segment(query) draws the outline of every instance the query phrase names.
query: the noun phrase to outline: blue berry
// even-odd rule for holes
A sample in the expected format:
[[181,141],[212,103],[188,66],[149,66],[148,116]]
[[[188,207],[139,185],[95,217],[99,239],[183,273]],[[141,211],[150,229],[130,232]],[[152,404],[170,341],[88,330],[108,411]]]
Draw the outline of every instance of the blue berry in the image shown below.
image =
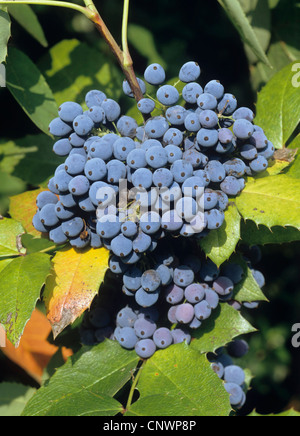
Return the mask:
[[183,88],[182,95],[183,99],[188,103],[192,104],[196,104],[198,99],[203,92],[203,88],[197,83],[193,82],[194,83],[189,83]]
[[206,93],[208,93],[212,95],[218,100],[222,98],[224,94],[224,86],[217,80],[212,80],[205,86],[204,91]]
[[200,66],[195,62],[191,61],[183,65],[179,73],[179,79],[183,82],[187,83],[194,82],[200,77],[201,71]]
[[89,109],[90,108],[96,106],[101,106],[103,102],[106,98],[106,96],[103,92],[96,90],[91,90],[86,94],[85,101]]
[[73,126],[75,133],[76,133],[80,136],[84,136],[90,134],[92,130],[94,127],[94,123],[90,117],[84,114],[76,117],[73,122]]
[[156,330],[153,336],[153,340],[158,349],[165,349],[172,345],[173,341],[173,337],[171,331],[168,329],[163,327]]
[[159,64],[156,63],[149,65],[145,71],[144,76],[145,79],[149,84],[154,85],[161,85],[166,79],[166,74],[164,68]]
[[137,106],[139,110],[142,114],[149,114],[153,112],[155,108],[155,102],[152,100],[148,98],[143,98],[145,99],[141,99],[138,103]]
[[104,109],[106,117],[108,121],[113,122],[117,120],[120,116],[121,112],[121,109],[118,103],[115,101],[111,99],[105,99],[102,104],[102,108]]
[[159,102],[166,106],[171,106],[175,105],[178,101],[180,96],[179,97],[179,93],[175,87],[171,85],[165,85],[161,87],[160,87],[158,91],[157,92],[157,98]]
[[53,135],[59,137],[67,137],[72,131],[72,127],[70,127],[70,125],[66,123],[59,118],[57,118],[52,121],[51,122],[49,126],[49,132]]
[[143,339],[139,341],[138,341],[135,347],[135,350],[138,356],[144,359],[148,359],[149,358],[155,353],[156,349],[156,347],[152,339]]

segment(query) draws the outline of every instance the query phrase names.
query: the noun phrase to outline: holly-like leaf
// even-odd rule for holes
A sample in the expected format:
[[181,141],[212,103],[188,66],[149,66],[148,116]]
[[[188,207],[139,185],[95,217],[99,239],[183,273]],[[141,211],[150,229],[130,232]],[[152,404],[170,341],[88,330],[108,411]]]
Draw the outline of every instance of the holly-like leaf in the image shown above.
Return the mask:
[[296,87],[294,82],[296,73],[294,68],[295,62],[287,66],[274,76],[263,89],[259,94],[257,104],[257,114],[255,123],[263,128],[267,136],[277,149],[284,148],[299,123],[300,115],[300,88]]
[[218,267],[228,259],[232,254],[235,250],[238,243],[240,239],[240,225],[241,217],[234,203],[230,203],[228,208],[225,214],[225,222],[221,228],[210,232],[209,235],[200,242],[201,247],[205,253]]
[[37,301],[40,297],[40,291],[45,282],[50,270],[50,256],[42,253],[38,253],[25,256],[21,256],[15,259],[6,266],[0,273],[1,292],[0,321],[6,330],[7,336],[14,346],[18,346],[25,327],[31,316]]
[[0,221],[0,258],[13,256],[17,256],[26,252],[20,244],[21,235],[25,233],[24,229],[20,223],[12,219],[2,218]]
[[43,296],[47,311],[47,316],[52,326],[53,332],[55,337],[64,330],[64,328],[73,323],[83,312],[89,308],[94,298],[98,293],[100,285],[104,279],[105,274],[108,268],[109,251],[103,248],[99,249],[91,249],[77,250],[68,247],[56,253],[53,262],[53,267],[52,272],[47,281]]
[[35,393],[36,389],[17,383],[12,383],[4,382],[0,384],[0,417],[13,417],[20,416],[25,407],[26,403],[30,400],[34,393]]
[[201,354],[197,351],[185,344],[179,344],[171,347],[166,350],[156,352],[145,364],[142,370],[137,387],[140,393],[140,399],[131,405],[125,416],[228,416],[231,410],[229,402],[229,396],[226,392],[221,381],[212,370],[206,356]]
[[[16,348],[8,341],[6,342],[6,346],[1,349],[4,355],[17,365],[23,369],[40,384],[44,369],[45,369],[52,358],[58,350],[57,346],[50,344],[47,340],[51,332],[51,326],[45,315],[36,309],[34,310],[30,319],[26,326],[18,348]],[[62,353],[65,360],[72,354],[71,350],[63,349]]]
[[231,342],[236,337],[245,334],[251,333],[256,331],[241,315],[239,312],[227,304],[221,304],[213,313],[211,317],[203,323],[200,329],[195,332],[195,339],[191,342],[191,347],[201,352],[202,353],[213,352]]
[[52,47],[46,56],[40,61],[39,66],[44,73],[47,80],[53,92],[58,105],[66,101],[75,101],[84,105],[86,93],[92,89],[99,89],[107,94],[107,96],[116,99],[120,98],[121,92],[121,86],[123,79],[121,73],[117,67],[112,64],[104,54],[88,45],[77,40],[74,39],[70,40],[65,40]]
[[121,348],[117,342],[111,341],[107,341],[95,347],[86,347],[68,359],[66,364],[59,369],[33,397],[27,405],[23,413],[24,416],[112,416],[121,412],[123,408],[121,404],[113,398],[130,379],[137,366],[139,359],[134,351],[129,352]]
[[256,245],[279,244],[288,243],[300,240],[300,231],[294,228],[290,227],[285,227],[287,228],[277,226],[270,229],[265,226],[258,226],[252,221],[248,220],[245,224],[245,222],[242,223],[241,234],[243,242],[244,243],[250,246]]
[[22,224],[27,233],[37,237],[41,237],[41,233],[36,230],[35,229],[32,224],[32,221],[37,209],[36,203],[36,199],[39,194],[46,189],[40,189],[36,190],[30,191],[11,197],[10,202],[9,213],[11,217]]
[[0,6],[0,64],[6,60],[7,54],[7,46],[9,39],[11,35],[11,23],[9,15],[7,11],[7,8],[3,6]]
[[36,66],[28,56],[15,48],[11,47],[10,49],[6,68],[7,72],[7,87],[24,111],[38,128],[49,135],[48,126],[52,120],[58,116],[57,107],[51,90],[44,77]]
[[230,263],[235,263],[239,265],[243,268],[244,272],[244,279],[240,283],[235,286],[234,293],[234,300],[242,303],[245,302],[268,301],[261,289],[254,278],[252,273],[245,260],[239,255],[235,255],[230,258]]
[[241,195],[235,200],[239,211],[245,220],[249,219],[253,221],[258,225],[262,224],[270,228],[276,226],[291,226],[300,229],[300,200],[299,196],[300,188],[300,180],[289,177],[285,174],[257,179],[247,183],[245,189]]
[[249,47],[257,57],[259,59],[266,65],[271,66],[269,61],[250,23],[245,14],[239,1],[237,0],[218,0],[218,1],[225,11],[235,27],[239,33],[244,43],[248,45]]
[[36,14],[29,5],[23,4],[25,5],[9,5],[8,9],[10,14],[24,29],[44,47],[47,47],[48,45],[43,29],[40,24]]

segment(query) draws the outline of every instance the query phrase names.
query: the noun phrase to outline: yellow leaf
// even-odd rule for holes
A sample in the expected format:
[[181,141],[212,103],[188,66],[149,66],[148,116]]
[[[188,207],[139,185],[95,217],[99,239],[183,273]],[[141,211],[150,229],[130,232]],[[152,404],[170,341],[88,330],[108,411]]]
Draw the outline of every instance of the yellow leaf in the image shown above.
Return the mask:
[[108,267],[109,251],[104,248],[98,249],[94,249],[76,250],[68,247],[56,253],[53,262],[53,269],[51,275],[48,277],[44,293],[44,299],[47,311],[47,316],[52,326],[54,337],[61,333],[63,329],[74,322],[85,310],[89,308],[94,298],[98,292]]
[[41,237],[41,233],[34,229],[32,222],[33,218],[36,213],[37,209],[36,202],[37,196],[47,189],[38,189],[33,191],[29,191],[19,195],[10,198],[10,202],[9,213],[12,218],[21,223],[26,231],[30,234],[36,236]]

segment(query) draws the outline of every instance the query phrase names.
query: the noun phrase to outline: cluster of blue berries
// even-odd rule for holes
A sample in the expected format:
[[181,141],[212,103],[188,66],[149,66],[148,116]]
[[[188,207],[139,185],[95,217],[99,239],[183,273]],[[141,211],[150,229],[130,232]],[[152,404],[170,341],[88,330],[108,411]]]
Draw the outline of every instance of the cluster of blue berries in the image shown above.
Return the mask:
[[[197,254],[191,254],[180,240],[172,243],[173,252],[166,241],[161,242],[158,249],[148,259],[134,266],[129,266],[125,270],[115,272],[113,263],[110,268],[108,282],[100,292],[101,298],[86,316],[94,324],[93,318],[97,312],[101,325],[95,326],[101,329],[95,335],[94,328],[88,328],[89,323],[83,325],[84,338],[87,334],[91,339],[91,343],[100,342],[106,338],[117,340],[124,349],[136,349],[137,354],[142,358],[150,358],[157,349],[164,349],[175,343],[185,342],[190,343],[193,335],[222,303],[228,304],[241,311],[242,305],[234,300],[234,293],[237,285],[245,279],[245,271],[238,263],[228,262],[219,269],[211,260],[203,259]],[[259,285],[264,285],[263,275],[257,270],[252,269],[253,275]],[[113,312],[111,306],[112,292],[118,292],[118,304],[114,305]],[[245,307],[253,308],[257,307],[258,303],[244,303]],[[181,259],[174,253],[182,253]],[[108,294],[108,301],[103,301]],[[163,338],[161,343],[158,338]]]
[[[196,62],[189,62],[180,69],[178,83],[166,84],[166,73],[159,64],[152,64],[145,71],[144,80],[137,79],[144,97],[136,104],[145,121],[140,127],[133,117],[122,116],[119,104],[98,90],[89,91],[85,99],[87,111],[75,102],[64,102],[59,109],[59,116],[50,123],[49,130],[57,139],[52,150],[64,160],[48,183],[48,189],[37,196],[37,212],[33,219],[33,226],[39,231],[47,234],[56,245],[70,243],[75,249],[104,247],[110,250],[109,273],[97,300],[85,316],[81,328],[82,342],[86,344],[100,343],[107,338],[118,341],[124,349],[134,349],[142,359],[150,358],[156,351],[181,342],[190,343],[194,332],[208,319],[221,303],[226,303],[241,311],[242,305],[234,300],[235,286],[244,279],[244,269],[239,265],[228,262],[220,269],[210,260],[200,259],[198,250],[191,254],[194,242],[222,226],[229,200],[243,192],[246,177],[255,175],[266,170],[275,150],[261,128],[254,124],[254,114],[250,109],[238,106],[236,98],[225,90],[220,81],[214,80],[202,87],[197,81],[202,73]],[[241,407],[245,400],[242,388],[244,381],[241,372],[232,365],[224,366],[219,355],[212,364],[214,369],[225,382],[225,386],[231,396],[233,406]],[[252,269],[253,275],[260,287],[264,286],[264,278],[259,271]],[[158,88],[155,98],[148,96],[146,82]],[[128,82],[124,80],[123,91],[128,97],[134,97]],[[243,303],[247,308],[256,308],[259,303]],[[111,301],[116,302],[115,307],[111,308]],[[102,301],[109,294],[108,302]]]
[[[176,85],[163,85],[167,75],[159,64],[150,65],[145,72],[145,81],[152,85],[159,86],[155,99],[147,95],[137,104],[138,108],[147,119],[143,126],[138,126],[136,120],[128,116],[122,116],[120,105],[100,91],[92,90],[86,96],[86,112],[79,104],[72,102],[63,103],[59,109],[59,116],[50,123],[49,132],[59,138],[52,148],[56,154],[67,159],[58,167],[53,178],[49,182],[49,192],[41,193],[37,200],[38,211],[33,220],[34,228],[47,234],[55,244],[70,243],[74,248],[95,247],[106,247],[126,265],[136,264],[145,253],[149,253],[156,249],[159,240],[169,234],[177,236],[203,238],[209,231],[220,228],[224,221],[224,212],[228,205],[229,197],[238,195],[245,187],[245,175],[252,175],[267,169],[269,159],[273,156],[274,148],[261,129],[253,124],[254,114],[249,108],[237,108],[237,102],[233,94],[227,94],[219,81],[211,81],[203,88],[197,81],[200,75],[200,66],[194,62],[189,62],[180,69],[179,82],[185,83],[181,96]],[[129,84],[124,80],[123,89],[126,95],[134,97]],[[129,193],[124,200],[119,184],[125,182]],[[146,94],[146,83],[138,78],[142,92]]]

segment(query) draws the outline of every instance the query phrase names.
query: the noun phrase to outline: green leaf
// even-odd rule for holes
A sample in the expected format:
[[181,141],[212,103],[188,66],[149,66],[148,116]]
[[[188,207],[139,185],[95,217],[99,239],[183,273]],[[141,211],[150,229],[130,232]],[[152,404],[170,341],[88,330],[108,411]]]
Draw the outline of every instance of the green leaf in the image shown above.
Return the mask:
[[231,409],[229,402],[229,396],[226,392],[221,381],[212,370],[206,356],[193,349],[185,344],[179,344],[171,347],[166,350],[156,352],[155,355],[148,360],[142,370],[138,385],[138,389],[140,393],[140,399],[131,405],[125,416],[229,416]]
[[0,321],[6,329],[8,339],[17,347],[25,327],[40,296],[41,289],[45,282],[46,278],[50,271],[51,264],[49,255],[40,253],[18,257],[11,262],[0,272],[1,291],[2,301],[0,309]]
[[243,242],[244,243],[250,246],[256,245],[279,244],[288,243],[300,240],[300,231],[291,227],[283,228],[285,227],[273,227],[270,229],[264,226],[257,226],[254,222],[249,220],[246,223],[242,222],[241,234]]
[[47,80],[53,92],[58,105],[66,101],[75,101],[84,105],[86,93],[92,89],[99,89],[106,93],[107,96],[118,100],[122,92],[122,85],[123,77],[119,69],[102,53],[84,43],[79,42],[78,40],[73,39],[71,40],[65,40],[52,47],[46,56],[42,58],[39,64],[40,68],[44,73]]
[[196,331],[195,338],[191,343],[191,347],[201,352],[201,353],[214,352],[219,348],[224,346],[232,341],[236,337],[245,334],[251,333],[256,331],[241,315],[241,314],[226,303],[220,305],[213,313],[211,317],[203,323],[200,329]]
[[23,4],[25,5],[9,5],[8,10],[10,14],[24,29],[44,47],[47,47],[48,45],[44,32],[35,13],[29,5]]
[[239,1],[237,0],[218,0],[218,1],[225,11],[235,27],[239,33],[244,43],[246,43],[257,57],[260,60],[267,65],[271,66],[269,61],[256,35],[245,14]]
[[44,77],[33,62],[23,53],[15,48],[11,47],[9,51],[9,55],[7,63],[7,87],[17,101],[25,112],[37,127],[45,133],[49,134],[48,127],[51,120],[58,116],[57,107],[52,92],[47,83]]
[[24,410],[23,415],[28,416],[112,416],[122,411],[122,405],[112,398],[130,379],[138,363],[138,357],[134,351],[130,352],[122,349],[118,343],[113,341],[108,341],[93,347],[85,347],[79,352],[72,356],[63,367],[59,368],[56,372],[33,397]]
[[[14,141],[10,140],[6,140],[2,139],[0,143],[0,170],[6,173],[11,174],[13,173],[14,169],[18,164],[27,154],[34,153],[37,149],[34,147],[21,147],[17,145]],[[42,136],[45,137],[44,133]]]
[[[291,166],[286,173],[287,176],[290,177],[298,179],[300,179],[300,154],[299,150],[296,156],[296,157]],[[299,140],[297,136],[297,139],[296,137],[292,144],[295,147],[300,146],[300,144],[298,144],[298,140],[300,143],[300,134],[299,136]]]
[[26,188],[26,184],[24,181],[5,172],[0,171],[0,195],[10,196],[19,194],[23,192]]
[[270,228],[276,226],[291,226],[300,229],[300,200],[299,196],[300,186],[300,180],[292,178],[282,173],[282,175],[272,176],[255,180],[246,184],[246,187],[242,194],[235,200],[239,211],[245,220],[249,219],[253,221],[257,224],[261,224]]
[[9,15],[6,7],[0,6],[0,64],[4,62],[6,60],[7,54],[7,46],[9,39],[11,35],[11,23]]
[[16,383],[9,383],[5,382],[0,384],[0,416],[5,417],[20,416],[25,407],[26,404],[33,395],[36,390],[27,386]]
[[233,299],[241,303],[245,302],[268,301],[261,289],[254,278],[253,275],[246,262],[240,255],[235,255],[230,259],[230,263],[235,263],[239,265],[243,268],[244,272],[244,279],[240,283],[235,286]]
[[0,168],[5,168],[13,175],[33,185],[39,186],[44,184],[54,173],[57,167],[64,162],[64,159],[59,157],[53,153],[53,148],[54,140],[48,136],[43,134],[39,134],[37,135],[29,135],[20,139],[18,139],[0,145],[0,156],[3,152],[3,158],[0,164]]
[[[242,0],[240,2],[243,9],[249,22],[252,27],[255,34],[264,52],[268,49],[271,38],[271,12],[268,4],[268,0]],[[253,53],[253,52],[246,44],[245,46],[246,52],[251,64],[256,63],[258,59]]]
[[284,148],[299,123],[300,115],[300,89],[294,86],[293,81],[296,73],[292,70],[294,64],[290,64],[275,75],[259,94],[257,105],[257,114],[255,123],[263,128],[267,136],[277,149]]
[[291,149],[299,149],[300,147],[300,134],[298,134],[289,145],[288,148]]
[[223,226],[219,229],[210,232],[209,235],[200,242],[200,246],[204,251],[207,256],[219,267],[223,263],[230,257],[235,250],[238,243],[240,239],[240,224],[241,218],[239,213],[234,203],[230,203],[228,208],[225,214],[225,222]]
[[0,258],[14,256],[19,256],[22,252],[24,255],[24,250],[20,247],[20,243],[19,239],[21,235],[25,233],[23,226],[18,222],[12,219],[2,218],[0,221]]
[[25,249],[27,254],[41,252],[39,251],[47,250],[51,248],[53,248],[53,252],[55,249],[55,244],[51,241],[46,238],[42,238],[42,237],[37,238],[27,233],[21,236],[22,244]]
[[133,24],[129,24],[128,29],[128,39],[131,45],[142,55],[148,60],[148,64],[157,63],[161,64],[165,69],[167,65],[161,57],[158,52],[156,47],[154,38],[151,32],[145,28],[139,25]]
[[279,2],[278,7],[274,11],[272,15],[272,22],[273,32],[275,36],[277,41],[281,44],[283,49],[290,61],[295,61],[300,59],[300,36],[299,32],[300,12],[299,6],[297,7],[295,0],[287,0]]
[[5,259],[1,259],[0,262],[0,274],[1,272],[4,268],[6,268],[7,265],[13,261],[13,258],[7,258]]

